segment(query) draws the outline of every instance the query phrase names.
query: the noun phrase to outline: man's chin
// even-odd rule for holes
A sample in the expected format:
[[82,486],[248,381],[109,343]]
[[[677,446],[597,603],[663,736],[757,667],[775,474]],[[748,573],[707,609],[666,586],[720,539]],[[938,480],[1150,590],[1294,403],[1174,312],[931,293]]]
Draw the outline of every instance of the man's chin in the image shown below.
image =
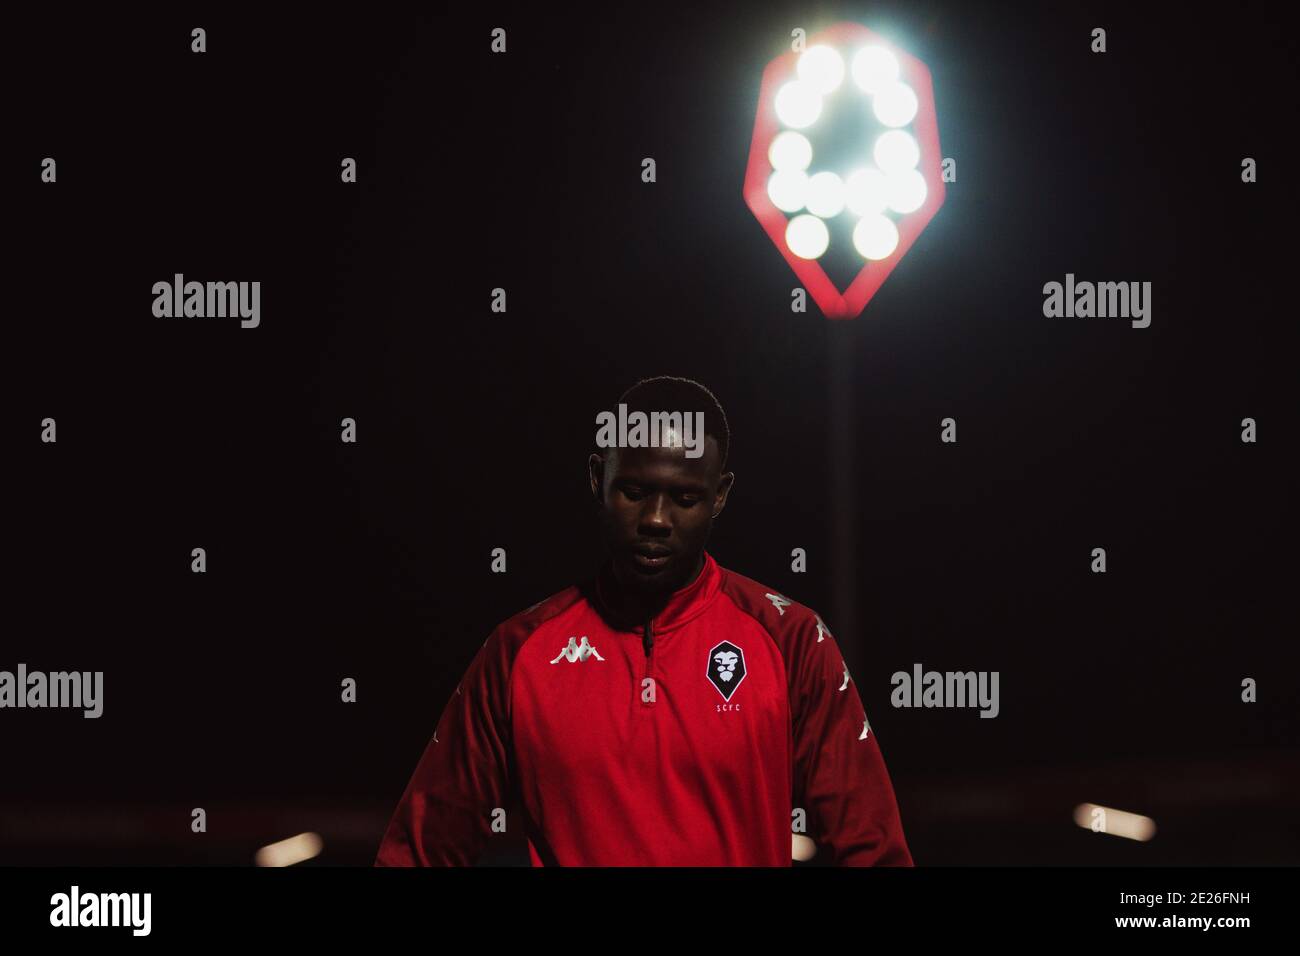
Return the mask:
[[667,561],[657,567],[638,560],[637,555],[631,554],[623,557],[619,562],[621,572],[620,578],[624,584],[644,594],[651,594],[673,589],[676,582],[680,577],[679,562],[672,560]]

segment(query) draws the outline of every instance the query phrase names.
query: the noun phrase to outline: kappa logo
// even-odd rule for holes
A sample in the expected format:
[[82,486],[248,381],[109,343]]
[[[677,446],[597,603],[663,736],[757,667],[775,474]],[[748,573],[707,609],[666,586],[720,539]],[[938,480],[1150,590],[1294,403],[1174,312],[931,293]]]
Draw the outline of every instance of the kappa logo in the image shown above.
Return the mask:
[[864,713],[864,726],[860,735],[858,739],[861,740],[867,739],[869,732],[869,726],[867,718]]
[[816,624],[818,635],[817,643],[819,643],[824,641],[826,635],[831,634],[825,626],[820,616],[815,614]]
[[730,642],[724,640],[710,650],[707,671],[708,678],[725,700],[729,701],[746,675],[746,667],[742,649]]
[[851,679],[850,673],[846,663],[843,663],[843,681],[841,685],[838,689],[840,691],[846,690]]
[[782,617],[784,613],[784,609],[792,604],[791,600],[780,595],[772,593],[766,593],[765,597],[771,601]]
[[584,662],[593,657],[601,662],[605,660],[589,642],[588,637],[584,635],[579,643],[577,638],[572,636],[568,639],[568,643],[550,663],[555,665],[562,659],[566,659],[571,663]]

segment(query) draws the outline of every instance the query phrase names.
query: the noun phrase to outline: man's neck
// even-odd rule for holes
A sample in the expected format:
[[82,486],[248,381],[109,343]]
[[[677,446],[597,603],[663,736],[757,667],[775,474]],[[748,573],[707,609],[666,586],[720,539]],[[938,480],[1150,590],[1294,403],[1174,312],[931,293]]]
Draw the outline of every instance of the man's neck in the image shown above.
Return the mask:
[[659,615],[666,606],[674,593],[688,587],[697,580],[704,566],[704,556],[701,552],[692,571],[683,582],[666,588],[662,591],[648,594],[628,585],[621,579],[618,566],[614,565],[614,577],[618,585],[618,599],[620,612],[640,622],[648,621]]

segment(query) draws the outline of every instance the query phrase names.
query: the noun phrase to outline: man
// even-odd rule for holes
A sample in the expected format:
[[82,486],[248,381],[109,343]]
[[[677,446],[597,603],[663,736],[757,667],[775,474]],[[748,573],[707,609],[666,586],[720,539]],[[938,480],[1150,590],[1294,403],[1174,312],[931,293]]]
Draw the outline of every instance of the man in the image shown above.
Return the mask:
[[[730,440],[725,415],[711,392],[692,380],[661,377],[640,381],[619,399],[629,412],[680,413],[653,447],[611,447],[588,459],[589,482],[611,556],[589,583],[568,588],[500,624],[488,638],[451,698],[389,824],[375,862],[381,866],[471,864],[503,825],[523,827],[533,865],[792,865],[792,832],[806,832],[836,865],[912,865],[886,766],[837,644],[817,614],[775,591],[719,566],[704,546],[735,482],[725,469]],[[505,821],[506,806],[520,802],[524,819]]]

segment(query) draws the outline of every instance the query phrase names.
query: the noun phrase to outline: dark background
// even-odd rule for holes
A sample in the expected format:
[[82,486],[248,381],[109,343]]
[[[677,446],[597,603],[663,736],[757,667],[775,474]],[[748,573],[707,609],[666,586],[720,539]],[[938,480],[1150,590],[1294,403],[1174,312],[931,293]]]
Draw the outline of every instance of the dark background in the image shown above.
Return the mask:
[[[309,829],[325,837],[320,863],[367,864],[448,695],[497,622],[588,574],[600,557],[583,474],[597,413],[642,375],[687,374],[714,389],[731,419],[736,490],[710,546],[718,561],[820,610],[841,643],[888,763],[917,863],[1292,863],[1299,862],[1293,444],[1295,440],[1295,41],[1267,9],[1238,4],[1198,18],[1185,8],[904,4],[576,7],[486,5],[431,19],[380,9],[234,14],[222,5],[126,15],[14,14],[5,181],[10,184],[10,303],[3,356],[9,570],[0,669],[105,671],[105,711],[0,711],[0,863],[249,863],[257,846]],[[810,34],[842,18],[863,22],[925,61],[933,73],[942,152],[958,161],[946,203],[858,320],[842,325],[788,308],[795,280],[740,195],[762,70],[800,26]],[[1002,714],[890,708],[890,674],[919,662],[933,670],[999,670]],[[154,318],[150,286],[178,271],[195,280],[262,281],[262,320]],[[1070,272],[1083,281],[1152,281],[1152,321],[1044,318],[1042,286]],[[831,616],[832,470],[854,469],[857,629],[846,635]],[[853,357],[852,461],[829,446],[827,364],[831,350]],[[1148,814],[1160,829],[1148,844],[1092,834],[1070,820],[1082,801]],[[957,417],[959,444],[938,442],[943,417]],[[342,157],[358,159],[359,183],[339,182]],[[207,809],[209,833],[190,833],[190,808]],[[338,441],[343,416],[358,420],[358,444]],[[1091,548],[1107,548],[1108,573],[1089,573]],[[43,417],[58,419],[58,444],[39,443]],[[42,157],[57,158],[58,184],[39,182]],[[1260,183],[1240,182],[1242,157],[1258,160]],[[1089,52],[1092,27],[1108,29],[1108,53]],[[791,548],[808,549],[808,574],[790,572]],[[1259,703],[1240,702],[1241,678],[1259,681]],[[1258,444],[1238,440],[1245,416],[1259,421]],[[207,549],[208,573],[190,573],[191,548]],[[208,53],[190,53],[192,27],[207,29]],[[508,574],[489,572],[494,547],[508,550]],[[508,53],[489,52],[495,26],[508,29]],[[343,678],[358,680],[358,703],[339,702]],[[507,313],[489,311],[492,288],[507,289]],[[639,178],[645,156],[657,161],[658,183]]]

